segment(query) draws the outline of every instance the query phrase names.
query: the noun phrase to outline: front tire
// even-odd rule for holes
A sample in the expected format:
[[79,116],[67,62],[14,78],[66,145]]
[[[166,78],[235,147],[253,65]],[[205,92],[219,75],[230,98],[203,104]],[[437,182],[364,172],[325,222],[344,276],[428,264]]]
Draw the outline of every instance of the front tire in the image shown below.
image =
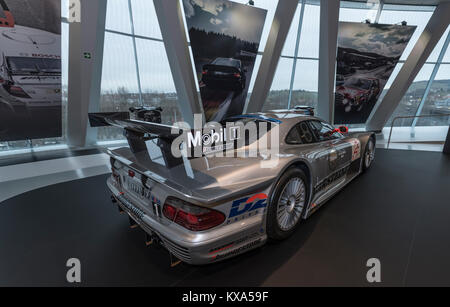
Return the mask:
[[269,206],[267,216],[267,232],[269,239],[276,240],[282,240],[288,237],[293,233],[300,223],[307,206],[309,198],[309,187],[307,178],[304,172],[298,168],[291,168],[283,174],[278,182]]
[[372,164],[372,163],[375,158],[375,150],[376,152],[375,142],[373,138],[371,137],[367,143],[366,146],[363,157],[363,172],[369,169]]

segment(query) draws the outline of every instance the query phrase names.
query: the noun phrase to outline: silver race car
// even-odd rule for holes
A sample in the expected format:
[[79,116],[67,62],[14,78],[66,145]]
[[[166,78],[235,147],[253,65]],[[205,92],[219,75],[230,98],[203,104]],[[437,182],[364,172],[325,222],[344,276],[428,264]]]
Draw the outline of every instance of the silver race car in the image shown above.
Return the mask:
[[[375,155],[375,136],[372,132],[349,133],[346,127],[335,128],[326,122],[297,110],[283,110],[264,113],[248,114],[228,119],[227,122],[267,124],[271,127],[263,135],[269,139],[277,132],[279,145],[275,163],[263,165],[269,157],[264,154],[253,155],[237,155],[258,141],[262,135],[252,140],[244,133],[238,132],[245,141],[241,146],[220,149],[229,154],[222,157],[205,152],[199,157],[173,156],[173,142],[182,132],[170,126],[131,119],[116,119],[106,116],[101,118],[106,124],[124,128],[130,147],[107,151],[111,158],[112,175],[106,182],[112,194],[112,201],[119,206],[119,210],[129,215],[132,226],[142,228],[147,235],[147,244],[158,243],[164,246],[173,257],[190,264],[207,264],[232,257],[263,245],[268,240],[283,240],[296,230],[303,220],[309,217],[329,199],[356,177],[370,167]],[[202,141],[207,143],[211,140],[203,134]]]

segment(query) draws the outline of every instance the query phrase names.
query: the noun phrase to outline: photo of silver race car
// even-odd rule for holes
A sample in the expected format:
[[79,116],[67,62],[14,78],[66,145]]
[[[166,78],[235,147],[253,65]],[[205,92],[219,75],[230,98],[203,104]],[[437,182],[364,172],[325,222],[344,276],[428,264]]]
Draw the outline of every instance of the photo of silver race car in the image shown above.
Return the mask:
[[[146,232],[147,244],[160,243],[174,256],[184,262],[197,265],[215,262],[232,257],[263,245],[269,240],[282,240],[291,235],[305,219],[309,217],[329,199],[351,181],[370,167],[375,157],[375,136],[372,132],[350,133],[346,127],[336,128],[318,118],[297,110],[280,111],[240,115],[227,120],[259,124],[269,124],[272,128],[265,133],[269,140],[272,133],[279,133],[279,152],[276,156],[278,162],[269,167],[261,167],[267,156],[245,157],[226,156],[222,157],[204,155],[196,158],[174,157],[171,153],[171,144],[177,135],[172,133],[175,129],[170,126],[131,119],[127,120],[104,117],[104,121],[110,125],[124,128],[130,147],[126,147],[108,151],[111,158],[112,174],[107,183],[112,195],[112,202],[119,206],[119,211],[128,213],[132,227],[140,227]],[[247,140],[242,148],[232,148],[236,152],[251,146],[256,140]]]

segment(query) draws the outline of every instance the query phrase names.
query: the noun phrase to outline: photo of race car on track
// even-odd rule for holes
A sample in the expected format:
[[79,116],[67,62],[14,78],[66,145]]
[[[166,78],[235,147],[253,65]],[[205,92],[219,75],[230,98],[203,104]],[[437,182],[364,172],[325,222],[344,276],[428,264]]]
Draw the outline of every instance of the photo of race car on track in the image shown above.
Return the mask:
[[[112,201],[119,207],[119,211],[128,213],[132,227],[141,227],[147,235],[147,244],[159,244],[165,247],[173,257],[190,264],[207,264],[232,257],[263,245],[269,240],[281,240],[290,236],[300,225],[303,220],[309,217],[329,199],[351,181],[370,167],[375,157],[375,135],[370,132],[349,133],[345,126],[336,128],[316,117],[305,114],[304,109],[274,111],[236,116],[226,120],[227,124],[264,125],[271,127],[266,130],[259,130],[258,137],[253,139],[241,131],[237,135],[245,141],[241,147],[237,146],[226,150],[228,154],[221,156],[203,154],[198,157],[175,157],[170,145],[183,133],[178,128],[134,119],[125,120],[99,115],[109,125],[123,128],[130,146],[107,151],[111,158],[112,175],[106,182],[112,194]],[[267,168],[260,165],[270,159],[265,154],[237,156],[257,144],[264,136],[272,140],[274,133],[279,134],[277,163]],[[205,142],[208,138],[204,134],[201,139]]]
[[339,22],[339,28],[337,58],[335,102],[335,108],[334,124],[361,124],[366,122],[369,117],[398,62],[411,37],[415,30],[415,26],[401,25],[389,25],[347,22]]
[[376,100],[380,91],[380,83],[379,79],[373,78],[352,78],[337,87],[336,94],[336,102],[342,104],[345,108],[345,112],[351,112],[352,110],[361,111],[365,104],[372,101]]

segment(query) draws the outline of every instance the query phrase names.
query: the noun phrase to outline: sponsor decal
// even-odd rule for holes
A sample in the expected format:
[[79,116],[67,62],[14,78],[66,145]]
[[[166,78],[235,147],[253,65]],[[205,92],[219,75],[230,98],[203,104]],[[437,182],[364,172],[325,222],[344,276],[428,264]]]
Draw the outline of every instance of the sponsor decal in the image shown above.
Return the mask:
[[238,239],[218,247],[214,248],[209,251],[209,255],[212,255],[213,260],[216,256],[216,254],[229,249],[236,245],[238,245],[245,242],[245,241],[250,240],[260,235],[257,233],[252,233],[254,234],[244,236],[244,237]]
[[261,244],[262,239],[261,238],[247,244],[240,247],[234,250],[228,252],[224,254],[218,254],[215,256],[213,256],[213,260],[217,260],[229,257],[242,253],[247,250],[251,249]]
[[61,56],[60,55],[50,54],[37,54],[33,53],[32,56],[32,57],[43,58],[57,59],[61,59]]
[[187,134],[187,144],[188,148],[194,148],[201,147],[204,154],[208,154],[220,151],[234,149],[234,141],[240,139],[241,135],[240,129],[239,125],[234,127],[222,128],[218,130],[211,130],[210,132],[201,134],[201,131],[189,132]]
[[263,193],[259,193],[250,197],[243,198],[238,200],[235,200],[232,205],[232,207],[230,211],[229,218],[231,218],[239,216],[259,209],[264,208],[267,206],[267,198],[268,198],[267,194]]
[[339,179],[346,175],[350,167],[351,166],[347,166],[343,168],[342,168],[335,172],[331,174],[323,180],[316,185],[315,190],[314,188],[315,193],[319,192],[323,190],[332,184]]
[[352,146],[352,162],[360,158],[361,156],[361,144],[359,140],[357,139],[352,139],[349,141]]

